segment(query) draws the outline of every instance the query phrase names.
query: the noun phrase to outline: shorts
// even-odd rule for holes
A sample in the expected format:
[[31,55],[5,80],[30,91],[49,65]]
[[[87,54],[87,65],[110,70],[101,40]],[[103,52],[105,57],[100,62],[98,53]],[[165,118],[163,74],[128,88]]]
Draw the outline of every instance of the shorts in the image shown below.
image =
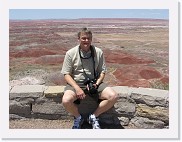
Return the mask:
[[[108,85],[102,82],[98,87],[97,90],[98,91],[97,95],[98,96],[94,99],[99,100],[99,97],[103,90],[107,87],[108,87]],[[64,90],[64,92],[68,90],[71,90],[76,93],[75,89],[70,85],[68,83]],[[86,87],[87,86],[80,86],[80,88],[84,91],[87,96],[88,93]],[[81,103],[79,102],[81,101],[77,99],[75,102],[77,104]]]

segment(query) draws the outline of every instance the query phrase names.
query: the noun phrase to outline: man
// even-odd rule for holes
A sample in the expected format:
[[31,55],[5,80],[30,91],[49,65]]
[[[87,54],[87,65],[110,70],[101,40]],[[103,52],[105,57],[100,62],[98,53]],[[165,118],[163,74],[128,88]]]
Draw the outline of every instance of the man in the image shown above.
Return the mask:
[[99,95],[100,102],[97,109],[92,113],[94,114],[90,114],[88,118],[90,124],[92,124],[93,129],[100,129],[99,121],[98,120],[98,116],[109,109],[116,103],[118,96],[116,92],[106,85],[103,81],[106,71],[106,67],[104,58],[102,50],[92,45],[91,46],[92,38],[92,32],[87,29],[88,28],[84,28],[78,33],[78,37],[79,45],[67,51],[64,60],[61,73],[64,74],[64,77],[67,83],[62,100],[63,105],[67,111],[73,115],[75,119],[74,120],[74,124],[72,128],[73,129],[80,129],[83,122],[83,119],[80,113],[79,113],[77,105],[75,103],[76,100],[81,100],[83,99],[89,94]]

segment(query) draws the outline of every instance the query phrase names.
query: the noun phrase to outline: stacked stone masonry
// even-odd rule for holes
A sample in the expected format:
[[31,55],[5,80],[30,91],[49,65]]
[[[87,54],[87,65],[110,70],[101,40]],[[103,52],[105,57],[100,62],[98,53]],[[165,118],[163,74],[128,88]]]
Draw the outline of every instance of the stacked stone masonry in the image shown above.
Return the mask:
[[[107,124],[120,125],[126,129],[165,129],[169,127],[169,91],[165,90],[154,89],[148,88],[135,88],[124,86],[114,86],[113,89],[119,94],[119,98],[117,102],[113,108],[102,114],[99,118],[103,123]],[[9,106],[10,119],[23,119],[27,118],[52,119],[73,119],[73,116],[66,112],[61,102],[65,86],[55,86],[33,85],[23,85],[21,86],[16,86],[10,87]],[[79,110],[84,117],[87,117],[87,115],[95,110],[98,104],[93,98],[87,96],[86,99],[82,100],[79,105]]]

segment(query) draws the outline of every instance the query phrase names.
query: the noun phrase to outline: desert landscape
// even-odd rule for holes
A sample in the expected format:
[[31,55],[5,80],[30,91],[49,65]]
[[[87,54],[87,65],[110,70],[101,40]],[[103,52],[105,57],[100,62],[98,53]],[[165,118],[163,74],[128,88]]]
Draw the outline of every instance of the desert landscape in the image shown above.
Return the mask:
[[66,85],[62,74],[60,73],[65,52],[78,44],[77,37],[77,32],[83,27],[88,27],[93,33],[93,45],[103,49],[108,71],[105,80],[110,86],[122,86],[139,87],[163,89],[169,89],[169,21],[160,19],[129,19],[125,18],[119,19],[100,18],[96,19],[83,19],[54,19],[48,20],[9,20],[9,76],[10,86],[26,84],[64,85]]

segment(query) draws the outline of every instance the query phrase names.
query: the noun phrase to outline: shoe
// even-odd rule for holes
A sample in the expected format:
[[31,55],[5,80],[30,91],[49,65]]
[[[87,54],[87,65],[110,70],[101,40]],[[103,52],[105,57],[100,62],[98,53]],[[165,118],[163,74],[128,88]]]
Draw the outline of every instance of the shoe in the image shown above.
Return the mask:
[[89,124],[92,124],[92,128],[95,129],[101,129],[99,123],[99,119],[95,117],[96,116],[92,114],[90,115],[89,116],[88,120]]
[[74,118],[74,124],[72,128],[73,129],[81,129],[81,125],[83,124],[84,120],[84,118],[83,120],[81,116],[77,118]]

